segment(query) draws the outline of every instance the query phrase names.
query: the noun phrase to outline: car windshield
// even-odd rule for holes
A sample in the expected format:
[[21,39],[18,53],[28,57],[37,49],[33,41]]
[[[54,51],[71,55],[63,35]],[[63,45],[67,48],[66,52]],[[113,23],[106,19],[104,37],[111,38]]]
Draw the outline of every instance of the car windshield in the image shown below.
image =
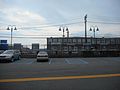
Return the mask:
[[47,52],[40,52],[37,54],[47,54]]
[[15,52],[11,50],[12,51],[4,51],[3,54],[11,54]]

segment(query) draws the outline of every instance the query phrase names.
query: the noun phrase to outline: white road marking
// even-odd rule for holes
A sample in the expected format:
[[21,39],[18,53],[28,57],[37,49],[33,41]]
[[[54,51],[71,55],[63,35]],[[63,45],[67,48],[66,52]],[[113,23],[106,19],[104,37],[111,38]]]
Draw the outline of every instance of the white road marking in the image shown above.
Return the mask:
[[51,64],[52,60],[51,58],[49,61],[49,64]]
[[31,64],[36,61],[32,61],[27,63],[27,64]]
[[88,62],[84,60],[80,59],[80,60],[82,63],[83,64],[88,64]]
[[69,60],[67,59],[64,60],[69,64],[71,64]]

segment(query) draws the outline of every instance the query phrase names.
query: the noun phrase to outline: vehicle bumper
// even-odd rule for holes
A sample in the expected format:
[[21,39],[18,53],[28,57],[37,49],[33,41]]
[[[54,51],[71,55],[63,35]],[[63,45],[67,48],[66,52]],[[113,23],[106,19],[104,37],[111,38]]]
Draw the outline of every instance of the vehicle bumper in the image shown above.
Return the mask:
[[6,62],[11,61],[11,58],[0,58],[0,62]]
[[37,57],[37,61],[48,61],[48,57]]

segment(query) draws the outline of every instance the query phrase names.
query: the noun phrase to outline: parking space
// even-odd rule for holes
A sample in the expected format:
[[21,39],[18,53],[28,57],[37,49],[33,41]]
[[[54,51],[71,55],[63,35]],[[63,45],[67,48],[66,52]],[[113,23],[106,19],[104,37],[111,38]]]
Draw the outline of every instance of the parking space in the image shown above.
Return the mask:
[[33,58],[29,59],[23,58],[20,60],[18,60],[11,63],[12,64],[32,64],[36,62],[36,59],[31,59]]
[[17,60],[17,61],[10,63],[6,63],[9,64],[54,64],[52,65],[57,64],[78,64],[83,65],[94,64],[99,65],[97,64],[102,65],[110,65],[119,64],[120,62],[120,57],[110,57],[112,58],[108,57],[110,58],[104,57],[100,58],[102,57],[98,58],[49,58],[49,61],[41,62],[37,62],[35,58],[21,58],[21,60]]
[[87,61],[80,58],[66,58],[65,61],[69,64],[88,64],[90,62],[87,62]]
[[[6,63],[0,63],[0,72],[1,70],[0,79],[0,90],[19,90],[23,89],[24,90],[28,89],[32,90],[41,89],[41,87],[46,88],[43,90],[49,90],[47,89],[51,88],[51,84],[52,82],[52,87],[56,86],[60,88],[60,90],[61,90],[64,89],[60,87],[67,87],[71,86],[72,89],[69,90],[86,90],[86,86],[88,86],[90,89],[92,85],[92,90],[97,90],[99,87],[100,89],[99,90],[119,90],[120,76],[120,57],[98,57],[96,58],[49,58],[49,61],[41,62],[37,62],[36,58],[21,58],[21,60],[18,60],[14,62]],[[113,86],[118,88],[117,89],[113,88]],[[58,88],[53,89],[55,90],[59,90]],[[101,87],[105,87],[105,89],[103,88]],[[27,85],[27,89],[26,87]]]
[[64,58],[51,58],[49,62],[49,64],[68,64],[65,60]]
[[82,60],[84,60],[88,62],[90,63],[88,64],[94,64],[98,65],[96,64],[103,65],[109,65],[120,64],[120,57],[100,57],[96,58],[82,58]]

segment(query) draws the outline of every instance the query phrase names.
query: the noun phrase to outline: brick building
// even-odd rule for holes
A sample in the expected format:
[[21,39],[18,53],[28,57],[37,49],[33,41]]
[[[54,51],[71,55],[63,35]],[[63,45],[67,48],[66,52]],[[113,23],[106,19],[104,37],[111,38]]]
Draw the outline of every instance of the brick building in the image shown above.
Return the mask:
[[66,38],[58,37],[54,38],[50,37],[52,38],[47,38],[47,47],[48,53],[50,57],[74,57],[89,56],[120,56],[120,38],[96,38],[88,37],[87,39],[87,43],[85,43],[85,38],[83,37],[71,37],[67,38],[66,36]]

